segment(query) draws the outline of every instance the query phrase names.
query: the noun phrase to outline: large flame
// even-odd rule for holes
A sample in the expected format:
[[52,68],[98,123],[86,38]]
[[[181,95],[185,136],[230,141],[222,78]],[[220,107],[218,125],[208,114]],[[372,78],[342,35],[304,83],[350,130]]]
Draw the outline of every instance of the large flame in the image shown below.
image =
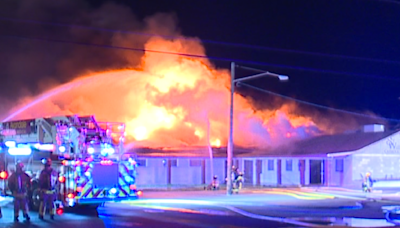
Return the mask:
[[[134,69],[127,69],[111,70],[107,72],[97,72],[82,76],[71,82],[54,88],[24,104],[22,109],[13,112],[9,119],[19,119],[70,114],[90,115],[94,114],[98,120],[107,121],[118,121],[125,122],[127,127],[127,138],[138,146],[161,147],[202,146],[210,144],[217,147],[226,145],[229,131],[229,72],[225,70],[217,70],[206,59],[192,58],[184,56],[146,52],[142,58],[142,64]],[[290,115],[293,105],[284,105],[278,110],[255,110],[249,101],[239,95],[235,94],[234,141],[236,145],[246,147],[265,147],[285,142],[290,138],[296,138],[314,134],[317,128],[310,118]],[[161,38],[152,38],[145,45],[146,50],[154,50],[201,55],[206,54],[199,41],[179,39],[168,41]]]

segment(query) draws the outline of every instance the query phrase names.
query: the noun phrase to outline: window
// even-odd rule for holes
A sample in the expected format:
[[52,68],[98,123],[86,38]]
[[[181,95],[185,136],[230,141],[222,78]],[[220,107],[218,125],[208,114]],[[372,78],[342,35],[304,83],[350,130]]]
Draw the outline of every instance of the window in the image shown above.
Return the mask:
[[177,167],[177,159],[171,159],[170,161],[171,163],[171,167]]
[[292,159],[288,159],[287,161],[286,159],[286,171],[292,171],[293,167],[292,169],[293,162]]
[[137,159],[136,162],[138,166],[141,166],[146,167],[147,165],[146,159]]
[[202,161],[198,159],[193,160],[192,158],[190,161],[190,166],[201,166]]
[[268,161],[268,171],[273,171],[274,169],[274,160],[270,159]]
[[335,168],[336,172],[343,172],[344,168],[344,163],[343,159],[336,159],[335,162]]

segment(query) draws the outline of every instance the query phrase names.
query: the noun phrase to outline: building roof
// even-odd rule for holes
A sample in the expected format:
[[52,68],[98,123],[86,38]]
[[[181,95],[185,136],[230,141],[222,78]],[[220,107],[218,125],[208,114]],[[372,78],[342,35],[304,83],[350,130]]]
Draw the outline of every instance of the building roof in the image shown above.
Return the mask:
[[[127,153],[134,153],[142,157],[181,157],[206,158],[210,157],[209,147],[183,147],[181,148],[135,148]],[[213,157],[226,157],[227,155],[226,147],[221,148],[212,148]],[[243,153],[242,150],[234,151],[238,153]],[[250,151],[243,151],[245,153]]]
[[[400,131],[400,130],[389,130],[391,131],[377,132],[367,132],[359,131],[355,132],[331,135],[323,135],[298,141],[294,141],[290,143],[273,148],[266,149],[250,148],[241,148],[235,147],[233,153],[235,157],[302,157],[306,156],[317,157],[325,157],[331,153],[352,152],[358,150],[383,139],[395,133]],[[144,157],[199,157],[206,158],[210,156],[209,149],[208,147],[187,147],[183,148],[135,148],[129,152],[135,153],[139,156]],[[213,157],[227,157],[227,150],[225,146],[221,148],[212,148],[213,153]]]
[[333,153],[350,152],[358,150],[372,144],[385,138],[399,131],[400,130],[389,130],[391,131],[379,132],[365,132],[361,131],[331,135],[324,135],[311,138],[299,141],[293,142],[293,143],[268,150],[263,150],[255,151],[252,153],[259,154],[267,155],[294,156],[325,156],[328,154]]

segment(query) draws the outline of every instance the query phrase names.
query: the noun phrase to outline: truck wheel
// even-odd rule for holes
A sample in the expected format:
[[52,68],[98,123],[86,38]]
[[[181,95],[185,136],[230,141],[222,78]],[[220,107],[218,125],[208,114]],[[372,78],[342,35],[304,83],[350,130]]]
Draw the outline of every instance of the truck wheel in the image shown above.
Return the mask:
[[30,205],[32,210],[37,211],[39,210],[40,200],[40,190],[38,189],[34,189],[32,193],[31,201],[31,205]]

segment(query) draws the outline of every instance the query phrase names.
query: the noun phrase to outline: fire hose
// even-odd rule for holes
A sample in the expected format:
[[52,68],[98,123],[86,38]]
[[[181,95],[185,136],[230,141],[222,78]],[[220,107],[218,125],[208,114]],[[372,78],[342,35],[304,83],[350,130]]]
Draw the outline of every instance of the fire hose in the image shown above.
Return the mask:
[[387,207],[382,207],[383,213],[384,211],[386,221],[393,224],[397,226],[400,225],[400,222],[395,221],[390,215],[393,214],[400,214],[400,206],[385,206]]

